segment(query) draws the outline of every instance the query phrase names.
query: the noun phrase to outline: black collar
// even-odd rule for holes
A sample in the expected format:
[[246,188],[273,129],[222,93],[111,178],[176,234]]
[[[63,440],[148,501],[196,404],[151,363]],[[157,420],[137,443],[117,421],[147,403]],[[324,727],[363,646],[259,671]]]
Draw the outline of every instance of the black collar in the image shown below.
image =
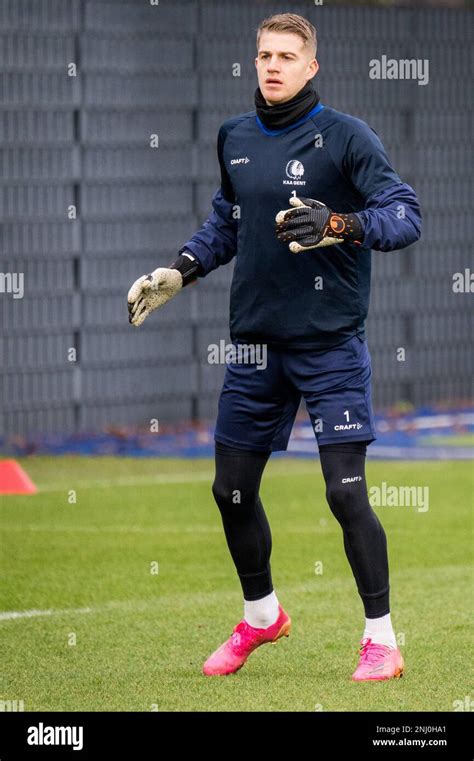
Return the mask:
[[309,80],[299,92],[291,99],[283,103],[279,103],[274,105],[268,105],[265,100],[259,86],[255,91],[255,105],[257,115],[265,127],[269,129],[281,129],[286,127],[304,116],[316,106],[320,99],[319,95],[314,88],[312,80]]

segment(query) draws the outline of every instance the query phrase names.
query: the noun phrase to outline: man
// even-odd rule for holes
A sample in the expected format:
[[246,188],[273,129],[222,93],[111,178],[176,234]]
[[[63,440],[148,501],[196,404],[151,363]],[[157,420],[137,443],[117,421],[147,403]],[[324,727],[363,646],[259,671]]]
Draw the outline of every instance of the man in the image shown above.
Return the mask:
[[259,86],[255,93],[256,110],[228,119],[219,130],[217,149],[221,172],[221,186],[212,199],[213,210],[201,229],[180,250],[175,263],[136,280],[128,294],[130,321],[137,326],[155,309],[163,305],[183,287],[236,257],[230,304],[230,335],[235,349],[263,345],[268,349],[265,369],[254,362],[230,362],[226,369],[215,432],[216,475],[212,488],[244,595],[244,618],[234,627],[232,635],[206,661],[202,670],[207,676],[237,672],[255,648],[289,634],[292,620],[280,604],[272,585],[270,562],[271,532],[258,491],[267,460],[273,451],[285,450],[302,395],[316,435],[329,506],[342,528],[344,546],[365,610],[365,627],[360,644],[359,663],[351,678],[357,681],[395,678],[403,674],[404,662],[396,642],[390,615],[387,546],[384,530],[368,500],[365,472],[366,447],[376,438],[371,401],[371,368],[364,327],[369,304],[371,249],[389,251],[410,245],[420,237],[421,217],[415,192],[395,173],[376,134],[364,122],[322,104],[311,82],[319,67],[316,58],[316,28],[304,18],[292,13],[277,15],[263,21],[258,30],[256,66]]

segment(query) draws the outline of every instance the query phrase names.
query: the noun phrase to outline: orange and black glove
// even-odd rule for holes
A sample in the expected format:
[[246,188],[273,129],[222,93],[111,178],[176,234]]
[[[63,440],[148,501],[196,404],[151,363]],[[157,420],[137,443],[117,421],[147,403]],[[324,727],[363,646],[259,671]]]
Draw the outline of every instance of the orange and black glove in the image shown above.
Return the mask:
[[278,239],[282,242],[289,242],[289,248],[291,252],[296,253],[314,248],[319,248],[348,241],[360,244],[364,234],[360,220],[356,213],[336,213],[323,203],[314,199],[306,198],[291,197],[290,202],[293,208],[281,211],[276,216],[276,231]]

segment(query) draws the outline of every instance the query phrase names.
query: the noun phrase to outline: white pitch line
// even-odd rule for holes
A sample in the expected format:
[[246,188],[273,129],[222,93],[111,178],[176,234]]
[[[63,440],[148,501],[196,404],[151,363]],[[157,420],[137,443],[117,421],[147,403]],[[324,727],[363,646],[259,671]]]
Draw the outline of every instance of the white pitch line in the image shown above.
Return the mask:
[[43,486],[39,486],[39,493],[50,492],[67,491],[73,488],[87,489],[142,485],[185,483],[200,481],[207,481],[214,477],[214,473],[193,473],[189,474],[163,475],[150,476],[124,477],[119,477],[112,479],[102,479],[94,481],[75,481],[71,476],[71,481],[67,484],[46,484]]
[[[215,472],[207,472],[203,473],[179,474],[148,476],[125,477],[119,477],[112,479],[102,479],[94,481],[75,481],[73,476],[68,484],[50,484],[38,485],[38,494],[49,492],[59,492],[68,491],[72,489],[87,489],[160,484],[177,484],[184,483],[203,482],[213,480],[215,476]],[[309,469],[304,469],[296,471],[293,475],[317,475],[318,471],[313,468]],[[287,477],[289,472],[273,473],[269,471],[264,475],[269,478],[280,477]]]
[[[112,610],[129,609],[133,611],[140,610],[147,610],[155,606],[171,605],[175,606],[177,602],[188,601],[190,606],[196,603],[196,595],[200,601],[209,600],[215,602],[216,598],[227,598],[233,600],[235,596],[234,592],[222,591],[221,592],[191,593],[180,595],[167,595],[151,600],[139,600],[109,601],[99,606],[87,607],[75,609],[33,609],[21,611],[0,611],[0,622],[38,617],[57,616],[80,614],[98,614]],[[315,587],[307,581],[285,586],[285,594],[301,592],[311,594],[315,593]],[[444,578],[448,569],[464,573],[464,569],[457,566],[448,565],[435,568],[424,569],[431,576],[438,574]],[[418,569],[412,567],[396,570],[392,575],[396,578],[413,578]],[[349,576],[335,578],[335,585],[339,588],[352,589],[353,581]]]
[[[4,526],[0,524],[0,532],[6,532],[11,531],[24,532],[28,531],[46,533],[69,533],[69,532],[101,534],[106,533],[121,533],[125,534],[136,533],[142,533],[146,535],[155,534],[175,534],[179,535],[188,534],[194,535],[199,534],[222,534],[222,525],[217,525],[193,524],[184,527],[173,525],[171,526],[167,525],[147,527],[133,526],[109,526],[99,527],[78,525],[62,526],[52,525],[40,526],[31,525]],[[325,525],[307,526],[300,527],[294,526],[284,529],[284,534],[317,533],[328,527]]]
[[75,614],[92,613],[92,608],[78,608],[80,609],[61,610],[49,609],[43,610],[35,609],[23,611],[8,611],[0,612],[0,621],[11,620],[23,618],[29,618],[62,614]]
[[94,533],[100,534],[109,532],[116,533],[141,533],[145,534],[160,533],[169,534],[167,533],[180,534],[187,533],[194,534],[201,533],[205,534],[210,533],[222,533],[222,526],[216,526],[201,524],[193,524],[183,527],[174,525],[138,526],[130,526],[124,525],[108,526],[66,525],[61,526],[55,525],[37,525],[28,524],[11,526],[5,525],[0,525],[0,531],[17,531],[22,532],[27,531],[52,533],[55,532],[71,532]]
[[[72,609],[34,609],[19,611],[0,611],[0,622],[39,617],[59,616],[81,614],[99,614],[109,611],[117,610],[146,611],[157,606],[161,608],[165,605],[175,606],[177,602],[180,603],[188,601],[189,605],[203,604],[206,600],[213,601],[224,598],[233,599],[235,596],[234,592],[221,591],[219,592],[204,592],[175,595],[166,595],[150,600],[138,600],[108,601],[101,605]],[[287,586],[286,591],[301,589],[306,589],[306,583]],[[200,602],[195,601],[197,596]]]
[[39,617],[70,615],[102,613],[109,610],[125,608],[141,609],[150,607],[150,603],[143,601],[111,601],[99,606],[87,607],[72,609],[33,609],[21,611],[0,611],[0,621],[5,621]]

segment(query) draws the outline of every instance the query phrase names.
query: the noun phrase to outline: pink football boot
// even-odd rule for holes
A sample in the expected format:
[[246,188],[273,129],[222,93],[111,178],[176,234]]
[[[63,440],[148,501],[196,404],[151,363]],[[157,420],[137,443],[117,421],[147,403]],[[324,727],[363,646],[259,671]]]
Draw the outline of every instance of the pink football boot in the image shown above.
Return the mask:
[[404,661],[399,649],[394,649],[379,643],[372,642],[371,638],[363,638],[360,642],[361,647],[359,653],[360,657],[358,666],[352,676],[352,680],[356,681],[383,680],[402,677],[404,669]]
[[243,619],[234,627],[232,636],[220,646],[216,651],[211,654],[204,664],[202,670],[205,675],[227,675],[235,672],[243,666],[248,657],[257,647],[268,642],[275,643],[282,636],[288,637],[291,627],[291,619],[279,604],[279,614],[275,623],[266,628],[255,628],[251,626]]

